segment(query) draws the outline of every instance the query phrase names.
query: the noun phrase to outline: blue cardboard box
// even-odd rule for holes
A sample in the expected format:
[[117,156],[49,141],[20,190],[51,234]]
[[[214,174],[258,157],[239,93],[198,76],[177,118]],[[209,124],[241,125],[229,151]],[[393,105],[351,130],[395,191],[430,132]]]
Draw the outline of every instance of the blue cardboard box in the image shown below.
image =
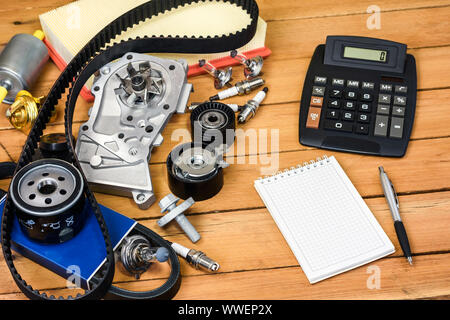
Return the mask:
[[[88,211],[87,219],[83,228],[73,239],[60,244],[45,244],[33,241],[23,233],[16,218],[13,225],[12,238],[12,249],[17,252],[54,272],[64,278],[73,277],[79,277],[81,287],[85,289],[89,289],[89,281],[106,260],[106,249],[102,235],[96,219],[91,209]],[[118,213],[104,206],[100,205],[101,210],[107,225],[112,244],[115,250],[129,233],[133,229],[137,222]],[[6,195],[0,201],[0,220],[2,218]],[[87,201],[85,206],[91,206]]]

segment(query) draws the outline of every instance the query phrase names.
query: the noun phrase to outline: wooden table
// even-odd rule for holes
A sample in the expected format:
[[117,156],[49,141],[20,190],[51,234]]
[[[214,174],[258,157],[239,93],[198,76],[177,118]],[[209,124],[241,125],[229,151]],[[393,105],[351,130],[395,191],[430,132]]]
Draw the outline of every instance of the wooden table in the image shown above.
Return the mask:
[[[261,16],[268,22],[267,45],[274,53],[265,61],[264,76],[271,91],[257,115],[243,129],[279,129],[280,147],[269,156],[279,157],[280,168],[286,168],[323,155],[335,155],[396,247],[396,252],[388,257],[313,285],[309,283],[271,217],[253,187],[253,180],[260,176],[261,157],[267,150],[245,148],[227,159],[235,163],[225,171],[224,189],[213,199],[195,204],[189,212],[189,218],[203,236],[197,245],[192,245],[180,229],[172,225],[163,230],[155,223],[161,215],[156,204],[146,211],[139,210],[131,199],[102,194],[96,194],[99,202],[131,217],[170,240],[200,249],[221,263],[221,270],[215,275],[195,270],[182,261],[183,282],[176,299],[448,299],[450,295],[450,85],[450,0],[380,0],[375,3],[381,8],[381,29],[370,30],[365,26],[369,15],[366,11],[373,1],[340,0],[337,6],[335,1],[258,0]],[[303,81],[314,48],[330,34],[345,34],[383,38],[408,44],[408,52],[416,56],[418,71],[418,94],[416,118],[410,144],[406,156],[400,159],[374,157],[320,150],[298,144],[298,111]],[[19,3],[12,1],[3,3],[0,13],[0,42],[3,46],[16,33],[30,33],[39,27],[38,14],[69,2],[64,0],[23,1]],[[383,165],[394,182],[399,194],[401,211],[410,240],[414,257],[414,266],[409,266],[400,249],[378,177],[377,165]],[[164,164],[167,153],[179,142],[170,140],[172,131],[177,128],[188,128],[188,115],[176,115],[164,131],[165,143],[153,152],[150,167],[157,199],[168,193]],[[64,291],[66,281],[17,254],[16,262],[24,277],[36,287],[53,292]],[[4,116],[0,116],[0,161],[17,161],[26,136],[11,127]],[[115,281],[123,288],[141,289],[160,284],[167,272],[166,266],[157,266],[139,282],[116,271]],[[0,261],[0,299],[20,299],[24,297],[14,283],[1,256]],[[48,63],[32,92],[36,95],[45,95],[60,72],[53,63]],[[203,75],[191,79],[195,89],[190,101],[201,101],[215,92],[210,76]],[[369,289],[367,283],[373,266],[377,266],[381,276],[379,289]],[[75,130],[87,119],[88,103],[82,102],[78,107],[75,122]],[[48,132],[63,132],[63,120],[61,111],[57,121],[48,127]],[[2,180],[0,187],[7,190],[10,180]],[[240,97],[229,101],[243,103],[249,97]],[[7,106],[2,104],[0,115],[4,115]],[[235,74],[241,74],[242,70],[236,67]]]

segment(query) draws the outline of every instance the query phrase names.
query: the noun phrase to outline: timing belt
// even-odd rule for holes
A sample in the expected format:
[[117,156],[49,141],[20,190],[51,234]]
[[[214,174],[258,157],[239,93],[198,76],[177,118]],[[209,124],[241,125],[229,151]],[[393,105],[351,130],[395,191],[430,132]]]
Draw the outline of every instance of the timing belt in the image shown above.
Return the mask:
[[[254,0],[221,0],[235,5],[245,10],[252,22],[233,33],[225,35],[213,35],[205,37],[172,36],[164,37],[149,37],[130,39],[106,48],[107,44],[122,32],[147,19],[181,6],[206,1],[194,0],[151,0],[129,11],[116,19],[102,30],[83,47],[67,66],[57,79],[46,98],[41,108],[37,118],[28,136],[17,165],[16,172],[31,162],[39,141],[55,107],[67,88],[70,88],[67,98],[65,110],[65,132],[72,164],[81,172],[85,183],[84,193],[91,206],[103,236],[106,248],[106,260],[98,276],[89,290],[68,299],[102,299],[108,291],[117,297],[128,298],[170,298],[178,291],[179,281],[179,261],[175,259],[177,264],[167,282],[159,288],[145,293],[133,293],[129,291],[111,286],[113,279],[115,266],[113,249],[105,221],[93,193],[89,187],[74,150],[72,130],[72,124],[75,106],[79,93],[89,77],[106,64],[120,57],[127,52],[150,53],[170,52],[175,53],[214,53],[223,52],[242,47],[252,39],[256,31],[259,12],[258,6]],[[8,193],[1,225],[1,234],[2,248],[5,260],[15,282],[22,292],[30,299],[51,300],[65,298],[46,295],[32,288],[19,274],[14,264],[11,249],[11,233],[16,210]],[[140,226],[142,232],[146,233],[162,245],[165,240],[150,230]],[[175,254],[172,250],[169,246],[171,254]]]

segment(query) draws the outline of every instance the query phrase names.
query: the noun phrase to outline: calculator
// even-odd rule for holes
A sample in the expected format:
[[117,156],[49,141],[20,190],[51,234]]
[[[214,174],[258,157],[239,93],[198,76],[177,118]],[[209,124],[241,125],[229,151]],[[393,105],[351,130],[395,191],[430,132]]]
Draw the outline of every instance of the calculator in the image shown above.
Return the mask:
[[340,151],[382,156],[401,157],[405,154],[413,126],[416,105],[417,85],[416,63],[414,57],[406,53],[407,45],[386,40],[372,38],[351,36],[328,36],[325,45],[319,45],[314,52],[304,83],[300,108],[299,140],[303,145]]

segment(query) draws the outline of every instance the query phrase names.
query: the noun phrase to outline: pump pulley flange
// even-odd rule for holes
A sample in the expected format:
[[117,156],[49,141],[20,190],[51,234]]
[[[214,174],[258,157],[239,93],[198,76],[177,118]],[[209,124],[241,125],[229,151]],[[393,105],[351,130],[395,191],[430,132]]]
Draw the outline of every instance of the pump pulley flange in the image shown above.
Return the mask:
[[215,150],[204,146],[200,143],[191,142],[180,145],[173,149],[169,155],[166,161],[169,187],[173,194],[183,199],[187,199],[191,197],[196,201],[200,201],[208,199],[214,196],[220,191],[223,186],[223,168],[229,165],[222,160],[221,155],[217,154]]
[[220,145],[224,145],[227,150],[233,143],[235,139],[235,114],[231,107],[225,104],[218,102],[205,102],[194,109],[190,116],[191,124],[191,133],[194,142],[199,142],[214,148],[220,147]]

